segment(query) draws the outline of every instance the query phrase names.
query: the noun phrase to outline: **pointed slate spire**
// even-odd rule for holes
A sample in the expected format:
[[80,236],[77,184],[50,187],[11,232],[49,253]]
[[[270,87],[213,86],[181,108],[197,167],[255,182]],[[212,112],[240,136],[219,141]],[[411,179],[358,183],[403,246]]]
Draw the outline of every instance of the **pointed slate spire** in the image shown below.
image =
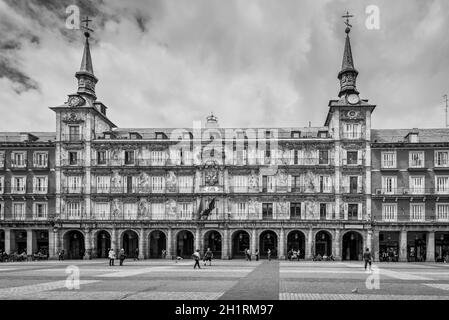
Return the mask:
[[338,75],[338,79],[340,80],[340,90],[339,97],[347,94],[354,93],[358,94],[356,86],[356,79],[359,71],[355,70],[350,41],[349,34],[351,30],[349,26],[345,29],[346,37],[341,70]]
[[95,86],[98,81],[94,74],[92,60],[90,50],[89,39],[90,35],[89,31],[94,31],[88,27],[88,22],[90,21],[87,16],[85,20],[82,21],[87,25],[82,27],[86,30],[84,34],[85,40],[83,55],[81,63],[80,69],[75,75],[78,80],[78,89],[77,93],[81,95],[86,96],[96,101]]

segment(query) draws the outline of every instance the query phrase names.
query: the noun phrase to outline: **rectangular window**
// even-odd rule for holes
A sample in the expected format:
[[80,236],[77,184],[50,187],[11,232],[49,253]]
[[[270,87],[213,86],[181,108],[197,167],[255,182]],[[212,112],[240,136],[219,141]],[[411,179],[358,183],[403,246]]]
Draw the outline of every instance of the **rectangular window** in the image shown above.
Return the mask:
[[320,220],[326,220],[327,218],[327,204],[325,203],[320,203],[319,207],[320,213]]
[[424,159],[424,152],[422,151],[411,151],[409,154],[409,167],[412,168],[423,168],[425,164]]
[[435,167],[449,167],[449,151],[435,151]]
[[11,166],[14,168],[22,168],[26,167],[26,152],[12,152],[11,155]]
[[439,194],[448,194],[449,192],[449,176],[436,176],[435,179],[436,193]]
[[96,179],[96,192],[99,193],[109,193],[110,187],[110,176],[97,176]]
[[347,165],[358,165],[358,151],[347,151]]
[[294,164],[297,165],[299,164],[299,150],[294,150]]
[[179,176],[178,179],[179,192],[184,193],[192,193],[193,191],[193,177],[191,176]]
[[3,194],[5,192],[4,177],[2,176],[0,176],[0,194]]
[[164,192],[164,178],[161,176],[152,176],[151,178],[152,188],[152,192],[156,193],[160,193]]
[[151,203],[152,217],[152,219],[157,220],[163,220],[165,217],[165,203],[159,202],[155,202],[157,203]]
[[192,219],[192,215],[193,207],[192,203],[180,203],[179,206],[180,212],[179,212],[180,214],[179,218],[182,220],[188,220]]
[[274,176],[262,176],[262,192],[275,192],[275,181]]
[[135,164],[135,153],[132,149],[131,151],[125,151],[125,165]]
[[71,176],[67,177],[67,192],[70,193],[78,193],[82,192],[82,177],[80,176]]
[[16,220],[25,220],[25,203],[14,203],[12,204],[13,214],[13,219]]
[[332,191],[332,180],[331,176],[321,176],[319,177],[320,181],[320,193],[331,193]]
[[291,203],[290,206],[290,219],[295,220],[300,220],[301,218],[301,203]]
[[165,165],[165,152],[163,151],[152,151],[151,154],[151,164],[154,166],[161,166]]
[[69,165],[78,165],[78,152],[70,152],[68,153],[69,159]]
[[349,139],[360,139],[361,137],[361,128],[359,124],[349,123],[348,123],[344,125],[344,138]]
[[382,176],[382,193],[387,194],[396,194],[397,192],[397,177],[387,176],[389,177],[384,176],[383,178]]
[[137,218],[137,203],[124,203],[123,207],[124,213],[124,219],[129,220],[136,220]]
[[322,165],[328,165],[329,163],[329,151],[327,150],[319,150],[319,164]]
[[236,210],[237,210],[236,214],[236,218],[239,219],[247,219],[247,206],[246,202],[238,202],[236,205]]
[[0,202],[0,220],[4,220],[4,202]]
[[98,202],[96,203],[95,204],[95,217],[100,220],[108,220],[110,216],[110,207],[109,203],[105,202]]
[[358,210],[359,206],[358,204],[348,204],[348,220],[358,220],[358,216],[359,214]]
[[302,192],[302,182],[301,176],[297,175],[299,176],[293,176],[292,179],[292,192]]
[[0,168],[4,168],[5,164],[5,152],[0,152]]
[[26,177],[12,177],[12,193],[24,194],[26,191]]
[[48,153],[46,152],[35,152],[33,155],[33,161],[34,167],[39,168],[46,168],[48,165]]
[[397,205],[395,204],[383,204],[382,211],[382,217],[383,221],[388,222],[393,222],[397,221]]
[[246,176],[234,176],[234,192],[247,192],[248,184],[248,177]]
[[273,219],[273,203],[262,203],[262,219]]
[[425,192],[425,177],[423,176],[411,176],[410,179],[410,193],[413,194],[424,194]]
[[436,217],[437,221],[449,221],[449,204],[437,204],[436,213],[437,213]]
[[396,152],[382,152],[381,155],[382,160],[381,164],[382,168],[387,168],[385,169],[392,168],[396,168]]
[[425,221],[425,205],[423,204],[411,204],[410,207],[410,220],[413,222],[418,222]]
[[34,206],[34,218],[37,219],[46,219],[47,217],[47,204],[45,203],[35,203]]
[[106,151],[97,151],[97,165],[105,165],[106,163]]
[[79,141],[81,140],[80,131],[80,127],[78,126],[69,126],[69,141]]
[[34,183],[33,190],[34,188],[34,193],[45,194],[47,193],[48,187],[48,177],[44,176],[40,177],[36,176],[35,178],[34,176]]
[[80,202],[70,202],[66,204],[67,208],[67,215],[68,219],[77,219],[81,218],[82,212],[82,207]]

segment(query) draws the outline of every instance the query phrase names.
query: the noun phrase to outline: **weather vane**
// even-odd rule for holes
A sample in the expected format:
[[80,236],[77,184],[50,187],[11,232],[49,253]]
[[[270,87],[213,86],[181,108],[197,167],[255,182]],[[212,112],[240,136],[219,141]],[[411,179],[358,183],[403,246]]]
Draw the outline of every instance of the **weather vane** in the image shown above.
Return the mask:
[[349,28],[349,31],[351,27],[352,29],[352,25],[349,22],[349,18],[355,17],[353,15],[349,14],[348,10],[345,15],[344,15],[341,17],[346,19],[347,20],[343,22],[345,23],[347,27],[347,31]]
[[94,30],[91,28],[89,28],[89,22],[93,21],[87,16],[80,22],[85,23],[85,25],[82,25],[81,28],[85,30],[84,36],[89,37],[89,32],[93,32]]

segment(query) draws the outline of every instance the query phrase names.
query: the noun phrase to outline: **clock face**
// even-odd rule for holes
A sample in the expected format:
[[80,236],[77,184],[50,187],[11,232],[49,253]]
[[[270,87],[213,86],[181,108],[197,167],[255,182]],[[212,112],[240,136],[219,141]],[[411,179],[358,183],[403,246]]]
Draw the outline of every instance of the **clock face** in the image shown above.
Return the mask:
[[347,96],[347,101],[351,104],[355,104],[359,102],[360,100],[359,96],[356,94],[351,94]]

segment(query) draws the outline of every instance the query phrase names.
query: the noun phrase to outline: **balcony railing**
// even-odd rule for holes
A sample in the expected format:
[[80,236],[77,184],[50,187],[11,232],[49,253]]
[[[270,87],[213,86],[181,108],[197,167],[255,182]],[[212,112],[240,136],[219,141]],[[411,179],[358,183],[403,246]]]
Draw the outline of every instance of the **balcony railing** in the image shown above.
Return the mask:
[[156,188],[148,187],[132,187],[128,188],[127,186],[119,187],[101,187],[93,186],[90,193],[103,194],[120,194],[122,193],[127,194],[131,193],[142,194],[150,194],[173,193],[194,193],[194,187],[181,187],[183,186],[169,187]]
[[344,166],[363,166],[365,160],[363,158],[359,158],[357,159],[343,159],[342,164]]
[[340,189],[341,193],[346,194],[364,194],[364,188],[357,188],[345,187],[341,187]]
[[393,189],[375,189],[375,195],[449,195],[449,189],[445,189],[425,188],[395,188]]
[[77,167],[84,166],[84,159],[80,159],[72,160],[68,159],[64,159],[61,161],[61,165],[64,166],[73,167]]
[[83,194],[85,190],[84,187],[63,187],[63,192],[69,194]]
[[83,135],[81,134],[74,135],[72,134],[62,134],[61,137],[61,141],[65,142],[69,142],[78,143],[83,141],[84,139]]
[[26,168],[27,166],[27,161],[28,160],[24,159],[19,161],[17,160],[12,160],[11,163],[11,168],[14,169],[19,169]]

